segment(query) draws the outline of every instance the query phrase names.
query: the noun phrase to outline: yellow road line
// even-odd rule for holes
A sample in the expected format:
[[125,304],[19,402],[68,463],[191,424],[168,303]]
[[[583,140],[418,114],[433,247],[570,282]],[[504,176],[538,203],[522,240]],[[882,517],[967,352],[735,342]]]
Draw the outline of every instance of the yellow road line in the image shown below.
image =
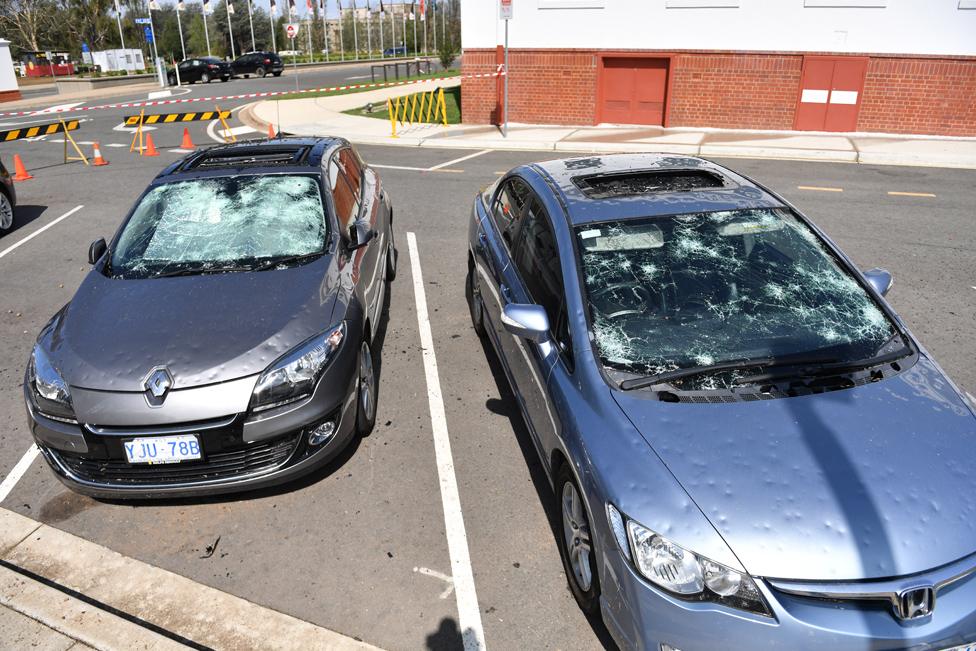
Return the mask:
[[932,193],[910,192],[892,191],[888,191],[887,194],[893,196],[923,197],[933,198],[937,196]]
[[843,188],[828,187],[812,186],[802,186],[797,186],[797,189],[802,190],[814,191],[833,192],[843,192]]

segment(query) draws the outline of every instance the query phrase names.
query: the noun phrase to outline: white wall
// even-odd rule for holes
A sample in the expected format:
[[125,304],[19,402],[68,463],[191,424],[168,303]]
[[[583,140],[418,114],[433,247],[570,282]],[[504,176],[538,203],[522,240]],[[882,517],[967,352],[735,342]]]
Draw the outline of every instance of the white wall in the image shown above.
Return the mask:
[[7,91],[18,90],[17,76],[14,69],[9,48],[11,42],[4,39],[0,39],[0,92]]
[[[786,51],[824,51],[882,53],[976,55],[976,3],[972,0],[513,0],[515,18],[510,22],[509,44],[518,48],[679,49]],[[503,43],[503,23],[498,20],[498,0],[461,0],[462,44],[464,48],[490,48]]]

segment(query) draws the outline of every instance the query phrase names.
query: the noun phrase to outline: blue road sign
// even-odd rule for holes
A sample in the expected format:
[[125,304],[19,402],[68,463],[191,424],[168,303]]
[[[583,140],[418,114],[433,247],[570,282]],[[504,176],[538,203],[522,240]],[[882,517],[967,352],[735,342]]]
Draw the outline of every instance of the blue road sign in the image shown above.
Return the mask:
[[152,32],[151,27],[147,25],[144,29],[145,38],[148,43],[152,43],[153,41],[153,36]]
[[149,25],[151,22],[150,18],[142,18],[138,17],[134,19],[135,24]]

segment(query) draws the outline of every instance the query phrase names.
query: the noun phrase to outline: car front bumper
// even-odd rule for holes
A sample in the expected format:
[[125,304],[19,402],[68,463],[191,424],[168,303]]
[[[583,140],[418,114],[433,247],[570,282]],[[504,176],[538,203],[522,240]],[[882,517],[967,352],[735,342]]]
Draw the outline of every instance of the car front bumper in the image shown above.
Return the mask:
[[898,622],[884,603],[869,601],[841,601],[795,596],[780,592],[764,581],[756,581],[774,614],[773,619],[713,604],[681,601],[658,590],[639,577],[628,561],[614,547],[603,556],[600,575],[602,588],[601,607],[604,622],[620,648],[654,651],[670,648],[679,651],[702,649],[750,650],[871,651],[934,651],[951,648],[976,641],[976,573],[939,592],[936,608],[930,616],[911,622]]
[[[84,414],[111,413],[112,425],[73,424],[55,421],[37,412],[25,382],[25,398],[30,430],[44,457],[60,481],[76,492],[100,498],[132,498],[137,499],[211,495],[258,489],[288,482],[318,469],[341,453],[356,434],[358,370],[356,346],[344,346],[324,374],[312,396],[297,404],[250,416],[245,409],[228,412],[229,401],[208,401],[207,387],[170,392],[167,402],[172,414],[186,415],[181,401],[198,403],[191,419],[179,418],[166,422],[160,411],[149,408],[140,394],[115,394],[103,391],[102,403],[87,404]],[[203,454],[202,460],[158,465],[128,464],[122,442],[136,438],[174,434],[197,434]],[[328,420],[336,423],[335,432],[324,442],[313,447],[308,440],[310,431]],[[244,382],[246,395],[238,397],[237,406],[247,403],[256,377]]]

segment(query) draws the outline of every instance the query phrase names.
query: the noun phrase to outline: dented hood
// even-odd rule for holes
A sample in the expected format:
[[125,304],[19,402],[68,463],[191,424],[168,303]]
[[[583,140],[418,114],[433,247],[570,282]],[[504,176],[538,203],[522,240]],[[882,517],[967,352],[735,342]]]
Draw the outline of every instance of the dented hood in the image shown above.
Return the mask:
[[95,271],[88,274],[70,304],[60,313],[41,339],[69,386],[111,391],[145,391],[143,382],[153,367],[166,365],[174,378],[174,390],[221,382],[259,373],[285,352],[331,325],[336,297],[330,271],[331,256],[326,255],[309,264],[280,270],[132,280],[110,279]]
[[928,570],[976,552],[976,418],[937,367],[923,356],[912,368],[895,377],[864,386],[817,395],[726,404],[664,403],[648,392],[614,392],[615,399],[752,575],[803,580],[852,580],[900,576]]

